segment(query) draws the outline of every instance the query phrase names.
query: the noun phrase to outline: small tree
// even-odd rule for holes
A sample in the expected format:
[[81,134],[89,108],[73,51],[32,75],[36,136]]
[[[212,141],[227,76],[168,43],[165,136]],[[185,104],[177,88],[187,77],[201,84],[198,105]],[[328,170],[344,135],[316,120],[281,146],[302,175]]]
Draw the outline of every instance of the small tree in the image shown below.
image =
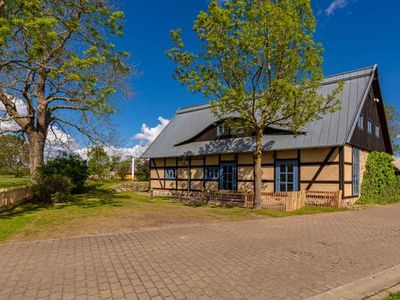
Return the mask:
[[109,156],[105,151],[103,147],[99,146],[95,146],[89,150],[88,157],[88,163],[89,173],[98,177],[103,179],[109,175],[110,173],[110,160]]
[[388,124],[389,131],[392,143],[393,150],[395,154],[400,154],[400,145],[398,141],[400,137],[400,113],[396,108],[394,105],[387,105],[385,111]]
[[0,137],[0,167],[1,173],[4,173],[8,175],[21,176],[28,173],[28,157],[29,151],[28,146],[24,139],[18,136],[12,135],[5,135]]
[[131,159],[126,159],[119,162],[118,167],[117,173],[121,180],[126,180],[127,175],[131,169],[132,161]]
[[194,24],[194,29],[202,44],[199,54],[185,50],[180,29],[171,32],[171,37],[175,45],[167,54],[176,64],[175,77],[192,91],[201,93],[212,101],[212,110],[219,119],[223,120],[233,115],[240,116],[236,120],[245,132],[254,132],[255,144],[255,181],[256,205],[260,205],[262,185],[262,157],[264,140],[264,131],[268,126],[277,125],[290,129],[294,134],[298,134],[302,127],[311,121],[319,118],[324,114],[338,108],[339,101],[336,96],[340,91],[342,83],[330,94],[322,96],[316,92],[323,80],[322,63],[322,46],[313,39],[316,23],[309,0],[227,0],[223,2],[211,0],[207,12],[200,12]]
[[143,159],[139,159],[141,160],[137,160],[136,166],[135,177],[137,181],[149,181],[150,173],[150,165],[149,160]]

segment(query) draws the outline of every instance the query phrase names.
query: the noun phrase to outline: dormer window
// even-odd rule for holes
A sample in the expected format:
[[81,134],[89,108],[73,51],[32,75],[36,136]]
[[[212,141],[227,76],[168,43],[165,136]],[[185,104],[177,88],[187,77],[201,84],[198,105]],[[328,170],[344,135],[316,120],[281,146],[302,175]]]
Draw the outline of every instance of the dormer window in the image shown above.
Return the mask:
[[221,124],[217,126],[217,137],[220,138],[226,137],[229,136],[230,132],[229,128],[224,124]]

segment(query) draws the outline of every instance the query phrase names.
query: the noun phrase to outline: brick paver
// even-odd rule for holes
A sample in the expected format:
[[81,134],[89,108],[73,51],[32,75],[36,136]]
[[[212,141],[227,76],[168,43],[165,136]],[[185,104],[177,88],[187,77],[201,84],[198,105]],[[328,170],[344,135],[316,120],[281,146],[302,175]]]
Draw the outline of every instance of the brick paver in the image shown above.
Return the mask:
[[0,246],[0,299],[61,299],[211,299],[251,299],[258,298],[271,299],[306,298],[377,272],[400,263],[400,204],[364,210],[330,214],[273,219],[264,219],[240,222],[201,225],[133,232],[129,233],[24,243],[4,244]]

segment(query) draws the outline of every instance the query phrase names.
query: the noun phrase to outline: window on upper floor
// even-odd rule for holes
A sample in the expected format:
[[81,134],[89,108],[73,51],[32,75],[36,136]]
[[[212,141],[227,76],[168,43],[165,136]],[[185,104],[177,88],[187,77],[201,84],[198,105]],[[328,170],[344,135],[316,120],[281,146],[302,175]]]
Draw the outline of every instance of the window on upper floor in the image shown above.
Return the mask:
[[369,134],[372,134],[372,120],[368,119],[367,120],[367,130]]
[[220,138],[229,136],[230,132],[230,131],[226,124],[221,124],[217,126],[217,137]]
[[380,138],[381,132],[380,125],[378,124],[376,124],[375,129],[375,136],[378,138]]
[[364,127],[364,116],[361,114],[360,113],[358,120],[358,127],[359,129],[363,129]]
[[176,179],[176,175],[177,171],[176,168],[166,168],[165,171],[165,179],[171,180],[175,180]]

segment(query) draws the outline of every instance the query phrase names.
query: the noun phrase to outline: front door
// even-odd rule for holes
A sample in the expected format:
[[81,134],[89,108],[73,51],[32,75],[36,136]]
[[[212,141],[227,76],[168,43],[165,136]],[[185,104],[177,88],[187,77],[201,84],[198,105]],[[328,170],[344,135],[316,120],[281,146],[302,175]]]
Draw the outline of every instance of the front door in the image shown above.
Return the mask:
[[289,192],[298,191],[298,160],[276,160],[275,181],[275,192]]
[[236,169],[236,163],[234,162],[222,162],[220,168],[220,189],[223,190],[232,190],[232,191],[236,190],[237,186]]

